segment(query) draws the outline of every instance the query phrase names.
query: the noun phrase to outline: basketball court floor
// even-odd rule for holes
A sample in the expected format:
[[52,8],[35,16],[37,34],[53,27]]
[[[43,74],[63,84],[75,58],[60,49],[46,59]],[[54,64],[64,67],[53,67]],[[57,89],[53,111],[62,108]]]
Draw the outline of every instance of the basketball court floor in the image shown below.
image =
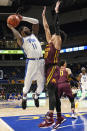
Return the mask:
[[[0,131],[52,131],[52,127],[48,128],[46,128],[42,129],[38,127],[38,124],[43,121],[43,120],[45,117],[45,115],[48,110],[48,99],[45,99],[45,103],[38,108],[37,108],[33,106],[28,106],[29,107],[25,110],[22,110],[21,105],[21,99],[19,102],[18,100],[12,101],[6,101],[0,102]],[[67,120],[63,123],[61,125],[57,130],[60,131],[87,131],[87,100],[84,100],[79,106],[77,110],[76,108],[77,116],[78,116],[77,119],[72,119],[71,116],[71,112],[69,100],[66,98],[61,100],[62,102],[62,114],[66,119]],[[56,119],[56,111],[54,114],[54,119]],[[30,105],[31,105],[31,101],[30,100]]]

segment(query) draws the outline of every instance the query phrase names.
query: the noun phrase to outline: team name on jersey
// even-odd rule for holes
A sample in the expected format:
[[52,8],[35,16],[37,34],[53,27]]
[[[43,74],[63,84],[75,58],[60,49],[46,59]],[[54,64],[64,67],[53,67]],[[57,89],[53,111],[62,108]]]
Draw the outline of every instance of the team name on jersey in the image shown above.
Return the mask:
[[32,38],[28,38],[27,41],[30,43],[36,42],[36,40]]

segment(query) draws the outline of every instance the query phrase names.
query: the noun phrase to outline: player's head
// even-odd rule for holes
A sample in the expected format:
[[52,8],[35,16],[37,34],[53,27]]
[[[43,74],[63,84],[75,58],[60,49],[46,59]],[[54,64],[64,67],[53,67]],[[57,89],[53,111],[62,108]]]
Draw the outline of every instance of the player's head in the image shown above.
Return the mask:
[[29,28],[25,26],[21,26],[19,29],[19,31],[23,38],[24,37],[28,36],[32,33],[31,32]]
[[81,70],[84,75],[86,72],[86,68],[84,67],[82,67]]
[[[63,44],[66,40],[67,38],[67,37],[66,33],[64,31],[60,30],[60,34],[59,34],[61,38]],[[54,42],[55,40],[56,33],[54,33],[51,38],[51,41]]]
[[61,60],[59,64],[59,67],[63,67],[62,66],[66,68],[67,67],[67,63],[66,60]]

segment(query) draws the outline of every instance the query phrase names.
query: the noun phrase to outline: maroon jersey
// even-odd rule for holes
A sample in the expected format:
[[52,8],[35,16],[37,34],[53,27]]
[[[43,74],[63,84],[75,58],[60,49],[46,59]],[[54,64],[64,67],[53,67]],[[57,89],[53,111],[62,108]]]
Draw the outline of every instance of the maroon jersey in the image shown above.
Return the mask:
[[58,86],[58,96],[61,97],[63,93],[67,96],[71,98],[73,98],[72,90],[71,90],[69,81],[68,80],[68,74],[66,70],[67,69],[59,69],[59,73]]
[[50,44],[46,45],[44,59],[45,57],[45,70],[46,82],[47,86],[49,82],[52,83],[57,84],[59,71],[59,67],[57,66],[58,62],[58,58],[60,51],[55,48],[53,44],[54,43],[48,43]]
[[68,82],[68,74],[66,70],[67,69],[60,69],[59,71],[59,75],[58,84],[66,82]]
[[58,58],[60,51],[55,48],[53,44],[54,43],[50,43],[46,45],[44,59],[45,57],[45,62],[46,66],[48,64],[57,64],[58,62]]

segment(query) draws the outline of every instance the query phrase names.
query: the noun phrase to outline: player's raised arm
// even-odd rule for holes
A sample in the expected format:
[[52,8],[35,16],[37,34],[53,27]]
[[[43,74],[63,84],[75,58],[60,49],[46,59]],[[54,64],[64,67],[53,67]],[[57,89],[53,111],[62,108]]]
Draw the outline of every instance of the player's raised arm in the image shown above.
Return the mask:
[[39,20],[34,18],[26,17],[22,16],[22,21],[24,21],[28,22],[32,24],[39,24]]
[[43,23],[44,28],[46,37],[47,43],[48,41],[48,44],[51,39],[51,35],[48,23],[47,22],[46,16],[45,15],[46,11],[46,7],[44,7],[42,15]]
[[59,11],[60,1],[58,0],[55,7],[56,18],[55,19],[55,41],[54,45],[56,49],[60,50],[61,48],[62,40],[60,35],[60,31],[59,18]]
[[22,44],[22,37],[20,33],[13,27],[9,24],[6,25],[12,30],[12,31],[17,40],[18,45],[21,46],[22,46],[23,42]]
[[[39,20],[34,18],[22,16],[22,17],[21,21],[25,21],[31,23],[32,25],[32,33],[36,35],[38,35],[39,27]],[[20,18],[20,15],[19,16]]]

